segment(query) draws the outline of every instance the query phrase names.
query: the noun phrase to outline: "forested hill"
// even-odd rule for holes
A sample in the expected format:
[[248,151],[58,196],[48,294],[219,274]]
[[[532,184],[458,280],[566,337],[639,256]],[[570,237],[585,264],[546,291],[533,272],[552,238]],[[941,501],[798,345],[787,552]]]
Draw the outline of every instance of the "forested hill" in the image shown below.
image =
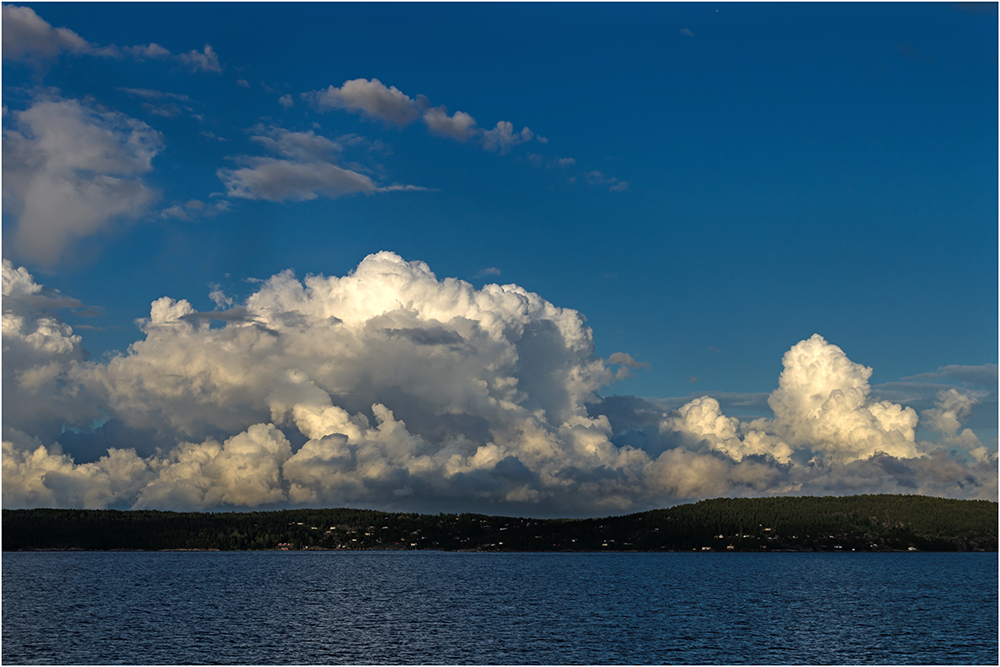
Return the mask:
[[2,510],[2,550],[144,550],[405,549],[507,551],[997,551],[998,502],[955,500],[919,496],[864,495],[847,497],[791,497],[748,499],[717,499],[624,516],[576,520],[547,520],[467,514],[426,515],[343,509],[303,509],[263,512],[193,513],[99,510]]

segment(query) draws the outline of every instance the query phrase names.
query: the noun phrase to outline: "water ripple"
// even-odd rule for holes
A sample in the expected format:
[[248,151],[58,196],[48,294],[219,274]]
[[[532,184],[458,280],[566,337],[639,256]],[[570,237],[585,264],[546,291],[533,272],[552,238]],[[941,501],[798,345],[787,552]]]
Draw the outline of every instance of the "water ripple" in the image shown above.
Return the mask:
[[410,552],[258,552],[254,553],[7,553],[3,555],[2,661],[7,664],[701,664],[997,664],[997,558],[995,554],[469,554]]

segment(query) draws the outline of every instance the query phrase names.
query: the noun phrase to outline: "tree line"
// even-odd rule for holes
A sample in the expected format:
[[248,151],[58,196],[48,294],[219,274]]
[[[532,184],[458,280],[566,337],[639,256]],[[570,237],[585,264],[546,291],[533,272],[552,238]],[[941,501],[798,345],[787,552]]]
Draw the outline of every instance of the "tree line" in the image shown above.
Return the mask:
[[2,550],[225,550],[419,549],[465,551],[997,551],[998,503],[984,500],[957,500],[911,495],[861,495],[845,497],[792,497],[716,499],[628,515],[589,519],[540,519],[469,514],[419,514],[350,509],[300,509],[241,512],[189,512],[56,509],[2,510]]

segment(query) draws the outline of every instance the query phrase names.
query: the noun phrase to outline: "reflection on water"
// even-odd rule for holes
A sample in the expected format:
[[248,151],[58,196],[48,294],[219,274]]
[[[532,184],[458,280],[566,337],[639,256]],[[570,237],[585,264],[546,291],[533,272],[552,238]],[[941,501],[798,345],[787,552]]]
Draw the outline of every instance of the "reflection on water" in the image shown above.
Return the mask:
[[7,664],[190,664],[197,663],[320,664],[342,663],[689,664],[877,663],[997,664],[997,554],[470,554],[415,552],[322,552],[172,553],[3,553],[2,661]]

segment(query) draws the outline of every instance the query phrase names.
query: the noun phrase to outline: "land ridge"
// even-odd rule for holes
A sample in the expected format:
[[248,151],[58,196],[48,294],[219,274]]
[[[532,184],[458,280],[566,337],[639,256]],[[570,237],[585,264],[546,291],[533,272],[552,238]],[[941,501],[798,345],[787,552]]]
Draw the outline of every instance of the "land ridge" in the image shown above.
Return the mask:
[[915,495],[861,495],[837,497],[718,498],[633,514],[585,519],[543,519],[475,514],[422,514],[338,508],[231,512],[175,512],[150,510],[6,509],[2,511],[2,550],[7,551],[87,550],[92,551],[371,550],[507,551],[511,552],[579,551],[584,552],[619,551],[775,552],[784,551],[997,551],[998,502],[982,500],[957,500]]

